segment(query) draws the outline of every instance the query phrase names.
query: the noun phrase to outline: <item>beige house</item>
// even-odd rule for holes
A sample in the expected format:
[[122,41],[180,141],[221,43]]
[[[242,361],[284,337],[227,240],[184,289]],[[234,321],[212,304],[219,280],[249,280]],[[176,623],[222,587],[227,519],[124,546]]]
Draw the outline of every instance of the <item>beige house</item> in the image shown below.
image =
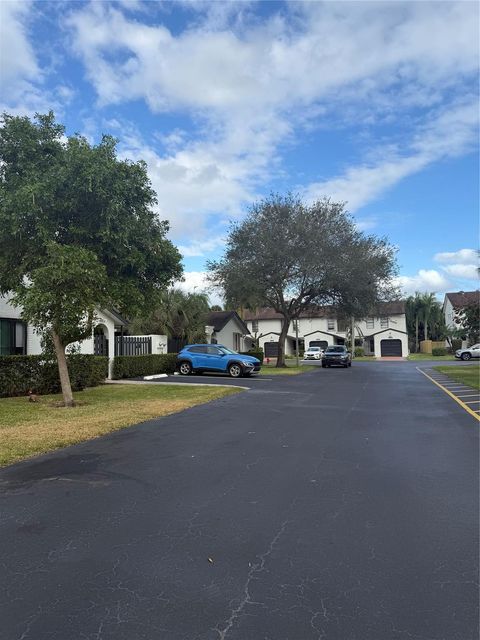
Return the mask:
[[[404,301],[380,304],[372,315],[364,319],[355,321],[355,343],[363,347],[366,355],[381,357],[393,356],[404,357],[409,354]],[[346,321],[337,317],[330,307],[320,307],[303,313],[297,321],[299,344],[301,352],[311,346],[325,346],[345,344],[349,328]],[[278,350],[278,340],[281,330],[282,316],[272,309],[264,308],[254,312],[246,311],[245,322],[252,336],[264,351],[266,357],[276,357]],[[286,356],[295,354],[296,335],[295,321],[289,327],[285,348]]]

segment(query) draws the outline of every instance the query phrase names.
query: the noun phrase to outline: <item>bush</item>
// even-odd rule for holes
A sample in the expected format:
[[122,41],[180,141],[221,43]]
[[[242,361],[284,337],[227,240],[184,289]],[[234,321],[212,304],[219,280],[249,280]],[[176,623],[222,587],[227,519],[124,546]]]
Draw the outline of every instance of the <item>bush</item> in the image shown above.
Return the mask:
[[436,348],[432,348],[432,356],[443,356],[447,354],[447,352],[446,348],[440,347],[434,347]]
[[261,349],[251,349],[251,350],[244,352],[239,352],[244,355],[248,355],[252,356],[256,358],[262,363],[263,363],[264,357],[264,351]]
[[[42,355],[32,355],[28,356],[0,356],[0,397],[27,395],[30,389],[38,394],[57,393],[61,390],[57,362]],[[78,354],[67,356],[67,360],[72,390],[78,391],[91,386],[96,386],[102,383],[108,375],[108,357]]]
[[112,377],[115,379],[129,378],[164,373],[174,373],[176,366],[176,354],[156,354],[133,356],[115,356],[113,364],[113,370]]
[[365,355],[364,348],[362,347],[356,346],[354,350],[354,357],[362,357]]

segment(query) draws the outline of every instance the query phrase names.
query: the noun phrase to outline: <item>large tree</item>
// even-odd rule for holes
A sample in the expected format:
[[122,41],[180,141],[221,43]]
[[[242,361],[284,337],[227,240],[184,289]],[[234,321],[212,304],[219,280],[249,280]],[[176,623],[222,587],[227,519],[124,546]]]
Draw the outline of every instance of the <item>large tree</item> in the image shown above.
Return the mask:
[[154,301],[158,293],[182,275],[179,251],[165,238],[169,223],[159,220],[152,209],[157,200],[147,175],[145,162],[120,161],[116,155],[116,140],[105,135],[97,146],[78,135],[66,138],[63,126],[55,122],[54,114],[36,115],[35,120],[3,114],[0,133],[0,293],[9,295],[14,305],[21,306],[23,318],[54,341],[65,405],[72,406],[73,402],[65,353],[66,345],[91,335],[95,310],[112,306],[130,316]]
[[462,307],[454,308],[454,318],[456,323],[460,325],[460,328],[454,331],[454,335],[463,339],[466,339],[470,346],[480,341],[480,306],[477,301]]
[[271,306],[282,315],[283,321],[279,341],[278,367],[284,366],[285,341],[290,323],[311,307],[319,305],[333,305],[348,318],[362,318],[393,291],[391,280],[395,272],[395,251],[385,239],[361,233],[342,203],[336,203],[326,198],[307,206],[300,198],[291,194],[285,196],[275,195],[254,204],[243,221],[233,224],[227,239],[227,246],[223,259],[209,263],[210,278],[213,283],[222,288],[226,299],[237,307]]

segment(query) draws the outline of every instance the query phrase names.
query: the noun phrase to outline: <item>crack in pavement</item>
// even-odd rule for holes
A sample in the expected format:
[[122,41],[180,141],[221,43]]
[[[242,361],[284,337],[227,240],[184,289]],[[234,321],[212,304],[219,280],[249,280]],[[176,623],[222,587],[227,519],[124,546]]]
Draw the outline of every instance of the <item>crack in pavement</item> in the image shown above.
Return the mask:
[[275,535],[269,545],[268,550],[259,556],[260,562],[252,565],[247,577],[243,590],[243,596],[238,605],[233,609],[229,618],[224,628],[220,629],[216,626],[213,630],[217,632],[219,640],[225,640],[227,635],[234,625],[236,621],[242,613],[244,608],[249,604],[256,604],[251,599],[249,589],[251,581],[259,575],[264,570],[266,561],[273,551],[276,544],[285,531],[286,526],[291,521],[287,520],[282,523],[280,530]]

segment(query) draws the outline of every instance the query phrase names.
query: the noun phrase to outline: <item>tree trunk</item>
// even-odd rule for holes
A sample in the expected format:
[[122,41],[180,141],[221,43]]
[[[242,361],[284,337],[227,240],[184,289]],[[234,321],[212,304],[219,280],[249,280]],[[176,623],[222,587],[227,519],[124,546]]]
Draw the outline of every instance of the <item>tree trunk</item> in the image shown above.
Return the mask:
[[428,320],[426,317],[424,320],[424,337],[425,341],[428,340]]
[[52,336],[56,354],[58,366],[60,380],[64,403],[65,407],[71,407],[75,406],[71,386],[65,352],[65,347],[62,343],[59,336],[52,330]]
[[419,320],[418,315],[416,315],[415,320],[415,334],[416,340],[415,345],[415,352],[418,353],[419,351]]
[[278,350],[278,354],[276,368],[282,368],[286,367],[285,360],[285,343],[286,337],[288,333],[288,329],[290,324],[290,318],[284,317],[281,332],[279,337]]

